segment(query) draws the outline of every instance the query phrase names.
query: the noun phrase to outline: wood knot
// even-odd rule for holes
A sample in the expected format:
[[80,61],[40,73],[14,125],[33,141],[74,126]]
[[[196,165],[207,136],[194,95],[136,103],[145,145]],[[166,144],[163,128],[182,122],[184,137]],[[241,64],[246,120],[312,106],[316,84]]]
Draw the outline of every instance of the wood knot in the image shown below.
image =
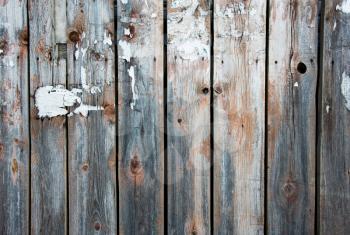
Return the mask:
[[88,163],[84,163],[81,168],[82,170],[86,172],[86,170],[87,172],[89,168],[89,164]]
[[21,31],[19,36],[20,44],[25,46],[28,45],[28,38],[29,40],[28,33],[28,29],[26,28]]
[[68,37],[71,42],[75,43],[80,41],[80,36],[79,32],[75,29],[71,29],[69,33],[68,32]]
[[206,95],[209,93],[209,88],[208,87],[204,87],[203,89],[202,87],[202,92],[205,96]]
[[217,86],[214,90],[216,94],[221,94],[222,92],[222,88],[218,86],[218,88]]
[[298,185],[294,182],[288,181],[290,182],[285,183],[282,188],[283,193],[285,197],[288,201],[294,201],[296,199],[298,191],[297,186]]
[[1,52],[0,50],[0,55],[4,55],[7,54],[8,50],[9,50],[9,46],[7,40],[3,39],[1,40],[0,41],[0,48]]
[[303,62],[299,62],[297,66],[297,71],[302,74],[305,74],[307,71],[307,67]]
[[139,160],[137,155],[135,155],[131,161],[130,168],[130,169],[132,173],[133,174],[135,175],[140,174],[140,173],[142,169],[141,161]]
[[94,226],[95,230],[98,231],[101,229],[101,224],[98,222],[96,222]]
[[18,163],[16,159],[14,159],[13,158],[11,167],[13,174],[16,174],[18,171]]

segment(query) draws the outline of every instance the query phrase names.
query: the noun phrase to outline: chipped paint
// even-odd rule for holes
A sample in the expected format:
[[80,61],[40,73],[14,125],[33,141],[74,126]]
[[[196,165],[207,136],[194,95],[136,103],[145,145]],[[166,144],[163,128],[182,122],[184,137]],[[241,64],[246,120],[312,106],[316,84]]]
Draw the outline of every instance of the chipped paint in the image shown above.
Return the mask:
[[125,6],[128,2],[128,0],[121,0],[121,1]]
[[87,73],[85,67],[81,66],[81,82],[83,89],[88,90],[90,88],[88,84],[87,86],[87,82],[86,75]]
[[294,85],[294,87],[298,87],[299,86],[298,82],[295,82]]
[[337,4],[336,9],[338,11],[340,11],[344,13],[349,14],[350,12],[350,0],[345,0],[340,4],[342,5]]
[[97,106],[87,105],[82,103],[79,107],[77,107],[74,111],[75,114],[79,114],[85,117],[87,117],[90,110],[91,111],[98,111],[103,110],[105,109],[101,106]]
[[90,88],[90,93],[93,94],[97,94],[102,92],[100,88],[101,87],[96,86],[94,86]]
[[345,70],[342,75],[341,91],[343,96],[345,99],[345,104],[346,108],[350,111],[350,76],[346,74]]
[[128,68],[128,73],[131,79],[131,88],[132,92],[133,100],[130,105],[131,109],[134,109],[135,103],[136,105],[136,101],[138,98],[138,96],[136,92],[135,81],[135,70],[134,66],[131,66],[129,70]]
[[131,49],[130,45],[127,41],[121,40],[120,39],[119,44],[120,48],[121,46],[122,52],[120,56],[120,58],[124,59],[128,62],[130,62],[131,54]]
[[328,105],[326,105],[326,113],[328,114],[330,110],[330,106]]
[[111,46],[113,45],[111,34],[106,31],[105,32],[103,42],[103,44]]

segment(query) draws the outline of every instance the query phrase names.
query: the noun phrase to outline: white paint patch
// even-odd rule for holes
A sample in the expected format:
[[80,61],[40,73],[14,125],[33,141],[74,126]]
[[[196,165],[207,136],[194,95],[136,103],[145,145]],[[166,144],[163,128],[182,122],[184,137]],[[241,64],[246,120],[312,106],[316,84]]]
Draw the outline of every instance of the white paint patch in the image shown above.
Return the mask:
[[294,87],[298,87],[299,86],[297,81],[296,83],[295,81],[294,86]]
[[328,114],[330,110],[330,106],[328,105],[326,105],[326,113]]
[[128,2],[128,0],[122,0],[120,1],[124,4],[127,4]]
[[156,18],[157,16],[157,14],[156,13],[152,13],[151,16],[151,18]]
[[350,12],[350,0],[343,0],[343,1],[340,6],[339,3],[336,7],[336,10],[341,11],[344,13],[349,14]]
[[41,118],[49,117],[49,118],[57,116],[66,115],[68,112],[65,107],[69,107],[81,102],[81,98],[77,96],[77,90],[73,91],[66,90],[63,86],[59,85],[57,86],[47,86],[41,87],[36,90],[35,97],[35,105],[38,109],[38,116]]
[[119,46],[121,47],[122,51],[120,58],[121,56],[121,58],[127,60],[125,61],[130,62],[131,54],[131,49],[130,45],[127,41],[121,40],[119,42]]
[[130,34],[130,29],[128,28],[124,28],[124,35],[129,36]]
[[98,86],[94,86],[90,88],[90,93],[93,94],[101,93],[101,90]]
[[107,45],[112,46],[113,44],[111,36],[111,34],[109,34],[106,30],[105,32],[103,42],[106,46]]
[[333,31],[336,29],[337,25],[337,23],[335,19],[333,27]]
[[128,68],[128,73],[131,79],[131,87],[133,98],[133,100],[130,105],[131,109],[133,109],[136,103],[136,101],[138,98],[138,96],[136,92],[135,81],[136,83],[135,78],[135,70],[134,66],[131,66],[129,70]]
[[81,68],[81,82],[83,89],[88,90],[90,88],[87,84],[87,80],[86,78],[87,74],[86,70],[82,65]]
[[4,51],[1,49],[0,50],[0,54],[3,54]]
[[100,106],[94,106],[82,104],[74,110],[75,115],[76,114],[79,114],[85,117],[89,116],[88,115],[89,111],[95,111],[104,110],[104,108]]
[[341,91],[343,96],[344,97],[346,102],[345,103],[346,108],[350,111],[350,76],[346,74],[345,70],[342,75]]

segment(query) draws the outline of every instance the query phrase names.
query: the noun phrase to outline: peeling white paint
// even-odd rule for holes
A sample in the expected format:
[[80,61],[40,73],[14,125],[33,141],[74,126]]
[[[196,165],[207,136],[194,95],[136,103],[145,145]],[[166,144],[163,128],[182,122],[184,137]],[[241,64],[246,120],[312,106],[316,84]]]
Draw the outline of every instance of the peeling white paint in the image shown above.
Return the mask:
[[83,89],[88,90],[90,88],[88,84],[87,86],[87,80],[86,78],[87,74],[86,70],[82,65],[81,67],[81,82]]
[[298,87],[299,86],[297,81],[296,83],[295,81],[294,86],[294,87]]
[[105,109],[101,106],[98,106],[86,105],[82,103],[79,107],[77,107],[74,111],[75,114],[79,114],[85,117],[87,117],[90,110],[91,111],[96,111],[103,110]]
[[66,115],[68,112],[65,107],[69,107],[81,102],[81,98],[77,96],[77,93],[70,91],[66,89],[63,86],[59,85],[57,86],[47,86],[41,87],[36,90],[35,97],[35,105],[38,109],[38,116],[41,118],[49,117],[49,118],[57,116]]
[[130,76],[131,80],[131,91],[132,89],[133,100],[130,105],[131,109],[133,109],[136,103],[136,101],[138,98],[138,94],[136,92],[135,81],[136,83],[135,78],[135,70],[134,66],[131,66],[129,70],[128,68],[128,75]]
[[3,54],[4,51],[1,49],[0,50],[0,54]]
[[111,46],[113,45],[111,34],[106,31],[105,32],[103,42],[103,44]]
[[94,40],[94,44],[97,44],[98,41],[96,40]]
[[127,4],[128,2],[128,0],[122,0],[120,1],[124,4]]
[[124,28],[124,35],[129,36],[130,34],[130,29],[128,28]]
[[119,42],[119,46],[121,47],[122,51],[120,58],[121,56],[121,58],[127,60],[125,61],[130,62],[131,54],[131,49],[130,45],[127,41],[121,40]]
[[94,86],[90,88],[90,93],[93,94],[97,94],[102,92],[100,88],[98,86]]
[[339,3],[336,7],[336,10],[341,11],[344,13],[349,14],[350,12],[350,0],[343,0],[343,1],[340,6]]
[[335,19],[333,27],[333,31],[336,29],[337,25],[337,23]]
[[344,97],[346,102],[345,103],[346,108],[350,111],[350,76],[346,74],[345,70],[342,75],[341,91],[343,96]]
[[328,105],[326,105],[326,113],[328,114],[330,110],[330,106]]
[[157,13],[152,13],[151,16],[151,18],[156,18],[157,17]]

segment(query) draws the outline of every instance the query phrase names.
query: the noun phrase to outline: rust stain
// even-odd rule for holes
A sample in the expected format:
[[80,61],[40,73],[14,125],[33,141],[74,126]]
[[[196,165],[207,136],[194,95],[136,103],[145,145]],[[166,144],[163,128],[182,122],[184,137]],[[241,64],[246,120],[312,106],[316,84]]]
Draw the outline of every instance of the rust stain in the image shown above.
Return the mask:
[[42,55],[47,61],[51,62],[52,60],[52,48],[46,46],[46,42],[44,37],[42,37],[38,42],[37,46],[35,50],[38,55]]
[[0,145],[0,160],[4,160],[4,146],[1,142]]
[[79,10],[81,11],[77,14],[72,26],[68,28],[67,32],[68,38],[71,42],[75,43],[80,42],[82,38],[82,33],[87,30],[86,29],[85,20],[86,20],[85,17],[83,10]]
[[138,185],[142,184],[144,180],[144,169],[143,169],[141,161],[139,159],[138,155],[134,155],[130,162],[130,168],[131,176],[133,179],[135,184]]
[[116,119],[116,115],[114,105],[109,104],[105,106],[104,107],[104,116],[106,120],[112,123],[115,123]]
[[84,162],[81,168],[83,170],[81,171],[87,172],[89,168],[89,166],[88,162]]
[[18,163],[16,159],[17,158],[13,158],[11,166],[12,174],[11,178],[12,178],[13,183],[16,184],[18,175]]
[[19,37],[20,45],[25,46],[29,45],[28,44],[28,38],[29,40],[28,33],[28,29],[26,25],[23,30],[20,32]]

